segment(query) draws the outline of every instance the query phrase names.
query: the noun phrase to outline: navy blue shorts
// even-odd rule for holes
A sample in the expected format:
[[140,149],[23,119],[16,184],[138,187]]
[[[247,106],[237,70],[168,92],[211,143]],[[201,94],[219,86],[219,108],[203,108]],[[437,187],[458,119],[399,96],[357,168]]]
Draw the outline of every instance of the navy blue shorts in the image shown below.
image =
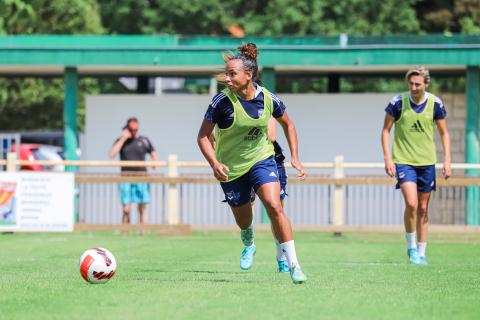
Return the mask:
[[277,163],[277,169],[279,177],[280,187],[280,199],[283,201],[286,196],[288,195],[286,191],[286,187],[288,179],[288,174],[287,176],[286,169],[283,161],[279,163]]
[[[277,166],[278,174],[280,185],[280,200],[281,198],[282,202],[287,195],[286,188],[288,177],[285,166],[283,160],[281,163],[277,162]],[[251,202],[254,202],[255,200],[256,195],[253,189],[252,188],[251,195]],[[225,199],[224,202],[228,202]]]
[[399,189],[401,184],[405,182],[415,182],[417,185],[417,191],[423,192],[427,192],[436,191],[435,165],[423,166],[413,166],[405,164],[395,164],[396,168],[396,172],[397,182],[396,188]]
[[273,157],[257,162],[247,173],[236,179],[230,182],[221,182],[220,184],[225,195],[225,199],[231,207],[239,207],[251,201],[252,195],[252,189],[256,191],[264,184],[272,182],[279,182],[277,165]]

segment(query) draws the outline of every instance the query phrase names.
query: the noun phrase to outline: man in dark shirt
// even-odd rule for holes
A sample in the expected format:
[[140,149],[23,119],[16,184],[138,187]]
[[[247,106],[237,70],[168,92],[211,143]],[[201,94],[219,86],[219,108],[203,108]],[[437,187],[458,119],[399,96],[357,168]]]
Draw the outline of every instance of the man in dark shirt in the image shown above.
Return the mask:
[[[120,152],[120,160],[125,161],[145,161],[147,154],[150,154],[152,161],[158,161],[158,156],[151,143],[147,137],[138,134],[139,123],[137,118],[131,118],[127,119],[127,124],[123,129],[122,136],[117,139],[109,152],[109,156],[113,158]],[[122,222],[128,224],[130,222],[131,203],[138,203],[139,220],[141,224],[147,223],[146,206],[150,201],[150,186],[146,183],[120,183],[120,189],[121,201],[123,208],[123,215]],[[121,167],[122,175],[129,172],[137,174],[146,173],[147,167]]]

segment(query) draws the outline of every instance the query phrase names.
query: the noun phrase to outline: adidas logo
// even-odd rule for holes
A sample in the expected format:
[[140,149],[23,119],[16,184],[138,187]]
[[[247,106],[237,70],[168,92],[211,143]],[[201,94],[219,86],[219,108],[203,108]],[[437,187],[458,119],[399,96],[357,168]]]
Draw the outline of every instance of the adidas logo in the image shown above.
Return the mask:
[[245,141],[253,141],[259,138],[259,137],[262,134],[260,129],[256,127],[253,127],[244,138]]
[[276,177],[278,176],[274,173],[276,172],[272,172],[268,175],[272,177]]
[[418,120],[410,127],[409,131],[412,132],[425,132],[425,131],[422,126],[419,120]]

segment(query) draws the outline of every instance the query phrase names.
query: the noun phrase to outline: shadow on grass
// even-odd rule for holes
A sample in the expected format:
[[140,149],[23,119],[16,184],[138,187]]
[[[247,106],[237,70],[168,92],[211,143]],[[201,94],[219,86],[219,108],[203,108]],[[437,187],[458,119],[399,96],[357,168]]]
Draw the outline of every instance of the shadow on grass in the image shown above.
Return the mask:
[[179,278],[173,279],[159,279],[143,278],[145,279],[138,278],[129,279],[132,281],[146,281],[150,282],[173,283],[197,283],[201,282],[212,283],[230,283],[234,284],[234,283],[238,284],[253,283],[251,284],[258,283],[258,281],[257,281],[245,279],[214,279],[216,278],[208,279],[195,278],[183,279],[177,279]]
[[249,273],[244,271],[232,272],[223,271],[203,270],[183,270],[179,271],[169,270],[149,270],[148,273],[153,275],[161,273],[166,274],[170,273],[176,275],[168,278],[147,277],[141,278],[137,276],[128,279],[132,281],[140,281],[174,283],[208,282],[213,283],[236,283],[240,284],[247,283],[258,283],[258,279],[250,279],[245,277],[250,275]]
[[203,270],[186,270],[181,272],[190,273],[198,273],[215,274],[245,274],[248,272],[242,271],[234,271],[236,272],[228,271],[221,271]]

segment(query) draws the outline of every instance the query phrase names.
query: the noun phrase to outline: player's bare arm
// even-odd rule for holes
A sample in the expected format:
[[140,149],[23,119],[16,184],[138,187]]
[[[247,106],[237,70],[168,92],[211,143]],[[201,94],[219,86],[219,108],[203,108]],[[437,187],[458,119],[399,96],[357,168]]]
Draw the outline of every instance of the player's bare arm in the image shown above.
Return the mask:
[[390,153],[390,135],[391,129],[395,122],[395,118],[386,113],[384,123],[382,130],[381,136],[381,140],[383,151],[385,166],[385,173],[391,177],[394,177],[396,173],[395,170],[395,166]]

